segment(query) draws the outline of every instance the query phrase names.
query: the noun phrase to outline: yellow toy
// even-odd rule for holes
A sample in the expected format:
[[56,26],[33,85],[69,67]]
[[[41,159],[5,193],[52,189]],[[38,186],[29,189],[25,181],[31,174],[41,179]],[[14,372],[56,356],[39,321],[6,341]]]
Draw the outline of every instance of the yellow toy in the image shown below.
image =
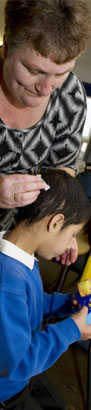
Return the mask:
[[88,307],[88,314],[86,319],[86,323],[91,324],[91,255],[89,255],[86,265],[81,278],[80,282],[78,284],[78,289],[76,293],[76,298],[80,304],[81,307],[85,305]]
[[84,297],[91,294],[91,281],[88,279],[85,280],[80,282],[78,282],[78,290],[80,294],[81,297]]

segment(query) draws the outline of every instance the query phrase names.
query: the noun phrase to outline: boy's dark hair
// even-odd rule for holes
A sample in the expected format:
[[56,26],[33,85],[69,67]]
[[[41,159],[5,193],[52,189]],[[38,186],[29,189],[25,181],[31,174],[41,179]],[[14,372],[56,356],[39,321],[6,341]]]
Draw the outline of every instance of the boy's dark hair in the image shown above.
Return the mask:
[[57,63],[60,64],[64,62],[69,61],[77,56],[83,52],[86,46],[89,35],[90,26],[89,21],[89,13],[88,9],[87,0],[7,0],[5,8],[5,27],[6,39],[7,39],[9,48],[8,49],[9,53],[13,53],[14,49],[21,46],[25,43],[30,46],[32,45],[34,49],[40,53],[44,57],[50,56],[51,59]]
[[53,214],[55,215],[59,213],[64,214],[64,223],[63,227],[73,224],[79,224],[83,222],[86,223],[90,219],[91,215],[91,206],[90,202],[86,196],[81,185],[80,185],[79,181],[74,178],[69,174],[65,171],[51,168],[42,172],[42,177],[46,182],[46,183],[50,185],[49,191],[41,190],[40,194],[35,202],[31,204],[24,207],[17,208],[16,213],[15,220],[16,218],[16,224],[25,221],[25,225],[31,225],[45,217]]

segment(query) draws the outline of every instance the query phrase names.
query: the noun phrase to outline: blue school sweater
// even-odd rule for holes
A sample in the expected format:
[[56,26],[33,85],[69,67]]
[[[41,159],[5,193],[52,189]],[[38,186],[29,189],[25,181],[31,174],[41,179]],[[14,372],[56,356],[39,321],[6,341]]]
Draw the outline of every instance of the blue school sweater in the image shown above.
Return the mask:
[[55,293],[51,295],[44,293],[37,260],[33,256],[28,254],[8,241],[2,239],[0,242],[0,402],[8,399],[23,389],[28,383],[30,378],[44,371],[54,364],[61,354],[66,351],[69,345],[77,341],[82,337],[79,329],[74,321],[71,317],[65,319],[54,324],[48,324],[43,329],[41,328],[43,319],[54,316],[63,317],[72,313],[70,298],[70,295],[59,294]]

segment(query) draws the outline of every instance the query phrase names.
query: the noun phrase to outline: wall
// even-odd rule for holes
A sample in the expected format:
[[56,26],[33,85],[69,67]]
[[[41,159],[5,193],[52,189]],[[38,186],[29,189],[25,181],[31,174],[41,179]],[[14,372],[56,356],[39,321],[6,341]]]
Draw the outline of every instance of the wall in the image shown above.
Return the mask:
[[[80,80],[90,83],[91,83],[91,35],[90,33],[90,38],[88,44],[88,46],[84,54],[78,59],[76,63],[75,70],[74,70],[78,76],[79,76]],[[88,1],[90,13],[91,16],[91,0]]]

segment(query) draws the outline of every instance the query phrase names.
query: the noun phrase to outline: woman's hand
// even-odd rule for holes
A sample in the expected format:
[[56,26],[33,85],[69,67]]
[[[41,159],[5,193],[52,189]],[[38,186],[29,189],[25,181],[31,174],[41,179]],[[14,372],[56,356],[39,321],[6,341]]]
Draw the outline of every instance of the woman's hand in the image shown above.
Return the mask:
[[88,312],[88,308],[85,306],[83,306],[81,310],[77,313],[72,315],[72,319],[74,320],[78,327],[81,333],[81,338],[82,340],[86,340],[91,339],[91,325],[86,324],[86,317]]
[[46,183],[41,179],[39,175],[33,176],[35,175],[21,174],[11,174],[13,175],[0,176],[0,208],[6,209],[7,208],[11,208],[24,206],[30,204],[35,201],[40,193],[40,190],[45,188],[46,187]]

